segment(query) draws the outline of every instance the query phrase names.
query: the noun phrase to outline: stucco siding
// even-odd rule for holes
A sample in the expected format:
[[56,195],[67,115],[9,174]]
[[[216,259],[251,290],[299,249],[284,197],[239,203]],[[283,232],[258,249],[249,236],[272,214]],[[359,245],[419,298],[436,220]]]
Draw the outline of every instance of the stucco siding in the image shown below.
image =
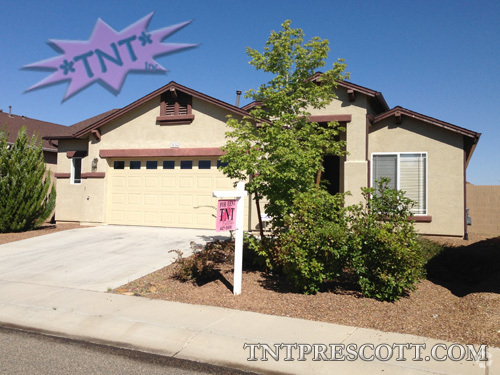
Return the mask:
[[[75,221],[85,223],[103,223],[105,219],[104,215],[105,179],[82,179],[80,184],[71,184],[71,178],[58,178],[56,188],[57,195],[56,200],[56,220],[61,221]],[[77,140],[59,140],[59,147],[57,173],[71,173],[71,159],[67,155],[67,151],[85,151],[89,154],[82,158],[82,173],[87,173],[92,172],[92,161],[98,153],[95,148],[93,142],[86,139],[79,139]],[[98,162],[96,172],[107,172],[107,162],[103,160]]]
[[156,119],[160,112],[160,98],[158,97],[123,115],[103,127],[102,132],[102,138],[99,144],[99,149],[137,149],[160,148],[169,148],[172,143],[178,143],[180,148],[218,147],[224,145],[227,128],[225,121],[226,112],[211,104],[193,98],[193,109],[194,119],[191,124],[175,125],[158,125]]
[[443,234],[460,236],[464,235],[464,214],[463,137],[453,132],[412,119],[405,116],[401,125],[396,125],[394,117],[389,118],[370,128],[369,141],[369,150],[370,158],[373,153],[402,152],[427,152],[427,215],[432,217],[432,221],[428,223],[416,223],[417,230],[423,234],[432,234],[439,235]]
[[309,109],[310,115],[330,115],[351,114],[351,120],[346,126],[345,138],[347,146],[347,155],[343,158],[340,170],[343,175],[341,179],[340,192],[350,192],[351,195],[346,196],[346,205],[359,203],[362,199],[360,187],[366,186],[367,182],[368,164],[366,157],[366,118],[369,104],[366,96],[356,92],[355,100],[350,103],[346,89],[339,89],[336,93],[338,97],[323,109]]

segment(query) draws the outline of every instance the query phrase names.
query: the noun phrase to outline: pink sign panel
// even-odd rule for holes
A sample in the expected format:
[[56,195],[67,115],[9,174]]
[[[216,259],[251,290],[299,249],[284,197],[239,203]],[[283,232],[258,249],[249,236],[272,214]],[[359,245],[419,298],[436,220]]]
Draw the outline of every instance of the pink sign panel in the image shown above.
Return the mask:
[[216,231],[220,231],[235,230],[236,228],[236,216],[237,200],[219,200],[218,205],[216,223]]

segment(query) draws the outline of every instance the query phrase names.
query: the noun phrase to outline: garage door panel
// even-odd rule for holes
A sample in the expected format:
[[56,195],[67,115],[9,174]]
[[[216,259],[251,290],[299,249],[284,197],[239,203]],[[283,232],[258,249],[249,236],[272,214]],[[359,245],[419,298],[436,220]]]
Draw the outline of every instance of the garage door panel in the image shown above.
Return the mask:
[[177,213],[177,214],[179,218],[179,224],[187,226],[193,226],[193,214],[189,213],[185,213],[179,212],[181,213]]
[[216,180],[215,185],[216,189],[223,189],[227,190],[230,189],[234,189],[232,181],[225,177],[216,177]]
[[217,199],[212,197],[213,190],[234,190],[232,181],[228,179],[216,168],[217,159],[213,157],[211,161],[212,169],[198,169],[198,159],[192,159],[193,169],[180,169],[180,161],[176,160],[174,169],[163,169],[164,161],[158,158],[158,169],[145,169],[147,159],[142,160],[142,169],[128,169],[129,162],[125,161],[125,169],[115,170],[111,167],[108,197],[108,223],[113,224],[120,224],[200,228],[214,229]]
[[148,188],[156,188],[158,185],[158,177],[154,176],[152,177],[146,177],[145,180],[145,187]]
[[170,177],[163,177],[161,186],[164,188],[175,188],[176,186],[176,179],[172,176],[168,176]]
[[180,177],[179,180],[179,188],[182,189],[189,189],[193,187],[194,183],[194,177]]
[[166,193],[165,194],[161,194],[161,201],[163,206],[172,207],[174,207],[175,203],[175,195]]
[[140,205],[141,203],[141,194],[139,193],[128,193],[127,196],[127,203],[130,205]]
[[134,188],[141,187],[142,185],[143,178],[139,176],[130,176],[126,179],[127,183],[127,187],[130,188]]
[[178,200],[178,205],[181,207],[188,207],[192,208],[193,206],[193,196],[189,195],[179,195]]
[[196,187],[199,189],[211,189],[212,187],[212,178],[209,176],[205,177],[198,177],[196,180]]
[[141,211],[133,211],[127,210],[125,215],[126,221],[130,222],[132,224],[136,224],[142,222],[142,215]]
[[125,177],[121,176],[116,176],[111,179],[112,181],[112,186],[115,187],[124,187],[125,185]]
[[158,194],[149,194],[145,193],[144,196],[144,204],[147,205],[157,205],[159,200],[158,198]]
[[123,193],[113,193],[111,196],[111,200],[112,204],[123,204],[125,203],[125,199],[126,195]]
[[151,225],[155,225],[158,221],[158,213],[153,211],[145,211],[144,214],[144,222],[147,224]]

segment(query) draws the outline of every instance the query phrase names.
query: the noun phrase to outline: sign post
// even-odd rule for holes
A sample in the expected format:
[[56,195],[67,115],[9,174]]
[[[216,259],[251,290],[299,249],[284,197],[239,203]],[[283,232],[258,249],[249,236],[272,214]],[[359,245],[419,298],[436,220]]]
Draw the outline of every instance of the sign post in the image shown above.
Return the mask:
[[[247,196],[248,192],[244,190],[245,183],[240,181],[237,185],[236,191],[213,191],[213,196],[219,198],[236,198],[236,207],[234,207],[234,200],[223,200],[219,201],[217,215],[217,231],[224,230],[235,230],[235,246],[234,271],[233,294],[237,295],[241,294],[242,271],[243,249],[243,236],[244,214],[244,201],[242,198]],[[234,223],[234,212],[236,215],[236,219]]]

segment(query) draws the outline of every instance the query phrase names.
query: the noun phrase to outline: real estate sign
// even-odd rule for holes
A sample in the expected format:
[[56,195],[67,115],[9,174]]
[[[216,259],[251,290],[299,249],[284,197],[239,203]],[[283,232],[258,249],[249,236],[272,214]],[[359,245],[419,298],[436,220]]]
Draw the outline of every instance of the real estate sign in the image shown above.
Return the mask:
[[217,216],[216,225],[216,230],[219,231],[236,230],[236,222],[237,202],[236,198],[229,200],[218,200]]

